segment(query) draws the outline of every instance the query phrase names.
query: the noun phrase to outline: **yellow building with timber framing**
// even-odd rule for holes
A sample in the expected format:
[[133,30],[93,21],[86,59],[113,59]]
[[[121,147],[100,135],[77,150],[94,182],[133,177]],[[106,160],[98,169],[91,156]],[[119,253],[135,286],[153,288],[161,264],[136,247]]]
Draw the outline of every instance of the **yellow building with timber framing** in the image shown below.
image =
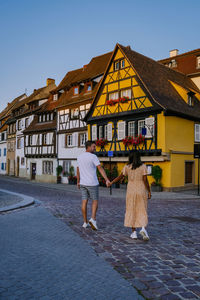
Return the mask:
[[[190,188],[197,184],[198,161],[194,158],[193,153],[194,143],[200,143],[200,91],[190,78],[159,63],[124,46],[117,44],[110,59],[103,77],[95,96],[91,107],[85,119],[88,125],[88,139],[102,141],[106,140],[106,144],[97,147],[97,154],[103,164],[108,167],[108,151],[113,151],[112,166],[117,166],[119,173],[128,161],[129,152],[134,149],[138,149],[141,153],[142,157],[142,161],[149,165],[159,165],[162,169],[163,173],[161,182],[164,190],[174,190]],[[152,177],[148,176],[151,183],[153,181]]]

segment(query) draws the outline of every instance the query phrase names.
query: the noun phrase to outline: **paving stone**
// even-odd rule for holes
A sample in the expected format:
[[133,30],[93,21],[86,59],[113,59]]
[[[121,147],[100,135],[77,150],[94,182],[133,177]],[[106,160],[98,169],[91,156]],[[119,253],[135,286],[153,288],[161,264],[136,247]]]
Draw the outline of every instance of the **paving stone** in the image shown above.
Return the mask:
[[[199,201],[199,197],[186,193],[153,193],[152,199],[149,202],[149,224],[147,229],[150,236],[150,241],[146,244],[140,239],[134,241],[129,238],[130,229],[123,227],[125,202],[125,192],[113,190],[113,195],[110,197],[108,189],[100,189],[100,193],[99,208],[97,216],[98,232],[93,232],[89,227],[86,231],[81,227],[82,223],[82,219],[80,207],[81,203],[81,197],[75,186],[33,183],[14,178],[0,180],[0,187],[23,193],[36,198],[42,202],[38,206],[42,205],[80,236],[89,243],[88,244],[100,257],[108,262],[112,268],[117,266],[120,271],[120,275],[127,279],[130,283],[136,279],[150,289],[144,292],[149,292],[160,300],[159,295],[157,291],[169,292],[169,297],[177,297],[177,294],[182,299],[181,293],[192,293],[198,297],[198,288],[200,284],[199,267],[198,263],[200,259],[199,251],[200,245],[199,227],[185,220],[192,218],[199,219],[200,212]],[[165,288],[153,288],[153,286],[160,283],[164,284]],[[142,282],[145,277],[154,277],[154,280],[150,281]],[[196,285],[191,282],[181,281],[183,279],[195,280]],[[89,201],[88,208],[88,216],[90,216],[91,210],[91,204]],[[14,270],[17,270],[19,264],[15,264]],[[51,270],[50,278],[55,270]],[[34,260],[33,254],[30,258]],[[34,272],[30,275],[36,276]],[[75,290],[74,297],[77,297]],[[37,259],[34,264],[38,264]],[[14,256],[14,247],[12,253]],[[195,292],[191,290],[195,288]]]

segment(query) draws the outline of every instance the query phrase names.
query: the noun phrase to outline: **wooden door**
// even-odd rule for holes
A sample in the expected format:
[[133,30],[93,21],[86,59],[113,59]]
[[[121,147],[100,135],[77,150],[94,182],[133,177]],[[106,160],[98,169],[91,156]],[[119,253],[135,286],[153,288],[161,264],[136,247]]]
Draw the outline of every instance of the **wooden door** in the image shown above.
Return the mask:
[[185,162],[185,184],[189,184],[193,183],[193,172],[194,162]]

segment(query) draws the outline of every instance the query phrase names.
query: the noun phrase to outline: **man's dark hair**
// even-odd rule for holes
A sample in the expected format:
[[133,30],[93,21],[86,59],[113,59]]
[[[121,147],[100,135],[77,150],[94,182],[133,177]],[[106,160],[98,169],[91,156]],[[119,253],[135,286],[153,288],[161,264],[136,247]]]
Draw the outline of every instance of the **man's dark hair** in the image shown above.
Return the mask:
[[129,164],[132,165],[132,169],[136,169],[142,165],[141,159],[139,151],[135,150],[136,151],[132,151],[129,155]]
[[97,144],[93,141],[86,141],[85,145],[86,151],[87,149],[87,148],[91,146],[93,144]]

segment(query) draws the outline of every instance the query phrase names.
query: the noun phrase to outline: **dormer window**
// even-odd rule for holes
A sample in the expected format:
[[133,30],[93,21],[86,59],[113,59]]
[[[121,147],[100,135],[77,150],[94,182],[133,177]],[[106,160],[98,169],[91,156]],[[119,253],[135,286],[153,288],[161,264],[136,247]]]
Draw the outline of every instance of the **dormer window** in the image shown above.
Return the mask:
[[74,95],[78,95],[79,93],[79,87],[74,87]]
[[91,82],[90,84],[86,84],[86,92],[90,92],[92,89],[92,87]]
[[199,69],[200,69],[200,56],[198,56],[197,59],[197,64],[196,68]]
[[193,106],[194,104],[194,98],[193,100],[194,93],[190,91],[190,92],[187,93],[188,97],[188,104],[189,106]]

